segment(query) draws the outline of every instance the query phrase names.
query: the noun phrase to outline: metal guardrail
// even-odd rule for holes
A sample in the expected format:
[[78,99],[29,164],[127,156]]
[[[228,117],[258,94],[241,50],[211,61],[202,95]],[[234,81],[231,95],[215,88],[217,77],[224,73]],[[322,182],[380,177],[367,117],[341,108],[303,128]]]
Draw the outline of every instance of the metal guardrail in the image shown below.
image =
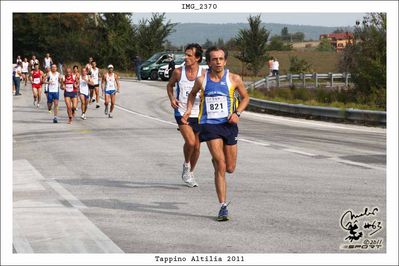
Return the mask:
[[[263,109],[298,115],[312,116],[346,120],[358,122],[369,122],[381,124],[386,124],[386,112],[382,111],[363,110],[353,109],[344,109],[329,107],[313,106],[309,106],[301,104],[291,104],[264,100],[252,98],[250,98],[250,106]],[[293,84],[293,80],[301,78],[303,87],[305,86],[306,79],[313,79],[315,83],[315,87],[318,87],[319,83],[319,79],[329,79],[330,84],[332,87],[334,83],[334,79],[345,79],[345,85],[347,86],[349,81],[350,75],[349,73],[333,73],[321,74],[315,73],[307,74],[302,73],[300,74],[292,74],[277,76],[268,76],[260,80],[248,85],[248,89],[252,90],[262,85],[269,89],[271,81],[275,81],[278,88],[281,81],[288,81],[290,86]]]
[[306,88],[306,80],[312,79],[316,88],[319,86],[319,79],[327,79],[332,87],[334,86],[334,80],[339,79],[344,80],[346,86],[348,86],[351,75],[350,73],[330,73],[332,72],[323,74],[317,73],[310,73],[292,74],[272,76],[267,76],[264,78],[249,85],[249,89],[254,89],[260,86],[260,85],[264,85],[268,90],[270,87],[273,80],[278,88],[281,82],[287,81],[289,86],[293,86],[293,80],[302,80],[302,86]]
[[382,111],[361,110],[355,109],[343,109],[330,107],[310,106],[305,105],[301,104],[292,104],[276,102],[252,98],[250,98],[250,106],[268,110],[278,111],[280,112],[293,114],[313,116],[347,120],[359,122],[369,122],[381,124],[386,125],[386,112]]

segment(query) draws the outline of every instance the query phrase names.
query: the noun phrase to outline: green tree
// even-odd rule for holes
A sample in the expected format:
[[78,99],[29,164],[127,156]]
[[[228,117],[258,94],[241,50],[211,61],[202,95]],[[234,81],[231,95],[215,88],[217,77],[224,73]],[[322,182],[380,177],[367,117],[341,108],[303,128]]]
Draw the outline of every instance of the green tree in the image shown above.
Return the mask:
[[87,55],[92,47],[90,44],[95,40],[94,36],[94,32],[90,30],[92,22],[91,14],[67,13],[15,13],[13,16],[13,41],[14,53],[22,56],[29,57],[34,53],[41,61],[46,53],[51,53],[53,59],[58,60],[63,59],[64,61],[68,60],[83,61],[83,54]]
[[248,19],[249,25],[249,29],[241,29],[236,36],[237,47],[239,48],[239,53],[236,57],[246,65],[248,69],[252,71],[253,75],[256,76],[268,57],[267,50],[267,42],[270,32],[263,26],[261,26],[261,22],[260,15],[255,16],[250,16]]
[[99,16],[99,21],[98,30],[102,33],[101,38],[99,43],[97,61],[101,62],[104,66],[112,63],[116,68],[127,70],[132,67],[132,58],[136,53],[135,44],[135,33],[132,22],[132,13],[104,13]]
[[270,42],[268,46],[268,50],[273,51],[289,51],[293,49],[292,44],[287,44],[281,40],[283,39],[279,36],[276,35],[271,37]]
[[178,24],[173,23],[169,20],[165,22],[166,18],[164,13],[161,14],[157,13],[153,13],[151,19],[142,19],[137,27],[137,36],[135,41],[137,50],[144,57],[142,58],[147,58],[156,52],[163,50],[164,44],[168,36],[174,31],[174,27]]
[[285,41],[290,41],[290,35],[288,31],[288,28],[287,27],[283,27],[283,29],[281,31],[281,35],[280,35],[282,40]]
[[289,72],[292,73],[305,73],[310,71],[311,69],[311,64],[306,61],[305,59],[301,59],[296,56],[290,56],[289,59],[290,63]]
[[319,45],[317,46],[317,50],[320,51],[326,52],[327,51],[333,51],[334,49],[334,48],[331,44],[329,39],[327,38],[322,38],[320,41]]
[[374,104],[381,107],[386,107],[386,25],[386,13],[371,13],[364,17],[363,23],[357,22],[354,32],[354,36],[355,40],[353,44],[349,44],[345,48],[340,61],[340,70],[351,73],[351,79],[355,85],[359,101],[363,103]]

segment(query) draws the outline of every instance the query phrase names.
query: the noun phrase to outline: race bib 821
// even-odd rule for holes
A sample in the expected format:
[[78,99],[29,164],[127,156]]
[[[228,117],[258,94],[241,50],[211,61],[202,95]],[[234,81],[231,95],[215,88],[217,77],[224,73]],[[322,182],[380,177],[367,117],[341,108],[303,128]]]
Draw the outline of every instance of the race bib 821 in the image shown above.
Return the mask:
[[211,119],[223,118],[228,117],[228,112],[227,97],[225,96],[216,96],[214,97],[205,97],[206,107],[207,113],[207,117]]

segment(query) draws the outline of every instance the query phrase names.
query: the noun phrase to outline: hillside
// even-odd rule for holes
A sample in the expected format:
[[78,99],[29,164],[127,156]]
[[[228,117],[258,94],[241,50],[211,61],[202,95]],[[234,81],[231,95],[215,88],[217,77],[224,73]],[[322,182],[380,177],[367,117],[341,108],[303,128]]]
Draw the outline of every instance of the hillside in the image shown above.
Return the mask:
[[[173,45],[180,46],[192,42],[196,42],[202,44],[208,39],[212,41],[217,41],[219,37],[226,41],[227,41],[236,35],[240,28],[248,28],[248,24],[246,23],[211,24],[203,23],[180,23],[175,28],[176,31],[169,36],[168,39]],[[299,32],[303,32],[305,35],[305,39],[309,39],[318,40],[320,34],[333,32],[337,27],[314,26],[302,25],[294,25],[271,23],[263,23],[267,30],[271,31],[271,35],[279,35],[283,27],[287,27],[290,33]]]

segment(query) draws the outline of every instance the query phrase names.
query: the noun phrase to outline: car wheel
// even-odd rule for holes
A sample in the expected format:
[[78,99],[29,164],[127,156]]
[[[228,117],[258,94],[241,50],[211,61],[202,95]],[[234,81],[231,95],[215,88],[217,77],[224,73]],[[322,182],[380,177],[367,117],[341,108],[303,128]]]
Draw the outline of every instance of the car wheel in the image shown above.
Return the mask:
[[152,70],[154,71],[151,71],[150,75],[150,79],[153,80],[157,80],[158,78],[158,74],[156,70]]

